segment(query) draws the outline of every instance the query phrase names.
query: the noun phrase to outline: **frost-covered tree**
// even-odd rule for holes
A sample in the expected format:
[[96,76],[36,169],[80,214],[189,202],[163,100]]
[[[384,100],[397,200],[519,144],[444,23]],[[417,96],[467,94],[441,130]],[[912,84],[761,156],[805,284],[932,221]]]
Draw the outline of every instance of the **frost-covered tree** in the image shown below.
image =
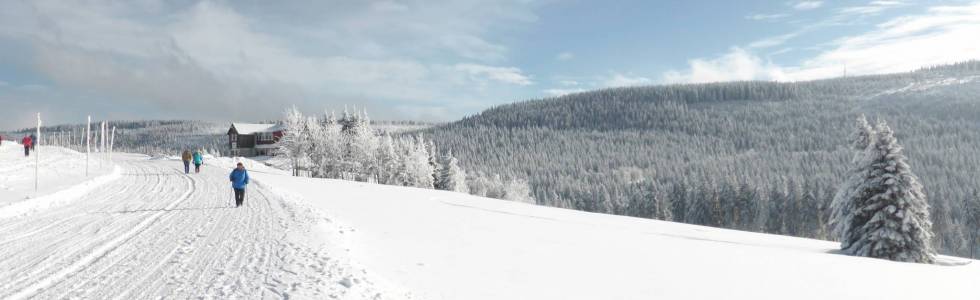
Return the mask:
[[376,154],[378,139],[376,134],[371,127],[369,119],[366,113],[360,112],[351,113],[345,110],[343,116],[339,122],[340,128],[342,156],[343,171],[342,178],[353,180],[366,181],[370,181],[376,168],[374,155]]
[[528,203],[532,204],[536,204],[536,202],[531,195],[530,191],[530,187],[526,181],[521,179],[513,179],[508,181],[503,188],[503,194],[502,199],[511,201]]
[[785,234],[784,222],[786,218],[785,214],[786,200],[786,196],[781,187],[777,185],[773,185],[768,194],[766,215],[766,220],[764,226],[764,231],[768,233],[779,234]]
[[451,151],[448,151],[443,157],[443,162],[439,164],[440,168],[437,178],[438,180],[436,186],[439,189],[466,193],[469,191],[466,182],[466,172],[459,166],[458,161],[453,155]]
[[396,145],[391,135],[386,134],[381,137],[377,150],[376,158],[377,162],[377,179],[379,184],[401,185],[401,183],[398,179],[404,177],[399,174],[401,167],[400,157],[396,149]]
[[965,237],[969,248],[970,257],[977,257],[977,249],[980,244],[980,193],[974,190],[973,197],[969,198],[964,205],[963,213],[965,217],[964,220]]
[[714,187],[708,184],[698,187],[696,194],[695,192],[688,200],[685,216],[685,222],[700,225],[711,226],[715,223],[713,211],[714,205],[717,201],[717,194],[713,191]]
[[305,130],[307,123],[305,118],[294,105],[284,111],[283,127],[284,125],[283,134],[278,143],[279,147],[277,152],[282,155],[290,161],[293,172],[293,176],[298,176],[300,170],[308,160],[308,152],[309,147],[307,138],[308,134]]
[[[849,138],[850,143],[850,147],[854,152],[851,161],[851,165],[845,178],[860,177],[863,166],[859,165],[862,158],[875,135],[875,131],[868,122],[864,114],[860,114],[855,121],[855,127]],[[845,215],[854,209],[850,206],[853,202],[849,201],[858,187],[847,183],[858,183],[858,179],[848,179],[840,186],[835,195],[831,204],[831,214],[828,221],[829,225],[832,229],[832,236],[836,238],[841,235],[842,225],[839,221]]]
[[434,184],[432,175],[434,171],[432,167],[429,163],[429,156],[423,136],[417,136],[414,138],[403,141],[402,146],[402,166],[401,170],[403,170],[401,181],[404,185],[423,188],[433,188]]
[[932,226],[929,216],[929,206],[918,179],[913,173],[892,131],[884,121],[879,121],[875,129],[875,134],[859,163],[858,176],[852,176],[847,184],[857,187],[847,200],[846,206],[851,208],[839,221],[841,225],[841,248],[843,252],[852,255],[887,259],[906,262],[932,263],[936,254],[932,246]]
[[758,212],[757,190],[748,184],[744,183],[739,186],[738,193],[734,202],[734,206],[733,211],[735,228],[746,230],[759,230],[756,228]]

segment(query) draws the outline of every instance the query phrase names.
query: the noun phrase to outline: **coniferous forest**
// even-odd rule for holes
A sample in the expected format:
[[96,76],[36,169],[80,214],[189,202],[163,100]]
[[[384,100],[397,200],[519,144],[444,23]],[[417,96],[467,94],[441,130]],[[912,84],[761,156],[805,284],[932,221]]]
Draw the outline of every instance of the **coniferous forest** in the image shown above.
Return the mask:
[[426,136],[445,149],[451,149],[467,172],[494,174],[528,180],[533,198],[538,204],[588,211],[813,238],[837,240],[829,223],[831,204],[855,156],[851,143],[856,118],[864,113],[872,124],[885,119],[902,145],[912,171],[921,181],[935,235],[930,242],[942,253],[971,257],[980,257],[980,171],[980,62],[973,61],[898,74],[840,78],[796,83],[740,82],[614,88],[499,106],[461,120],[425,130]]

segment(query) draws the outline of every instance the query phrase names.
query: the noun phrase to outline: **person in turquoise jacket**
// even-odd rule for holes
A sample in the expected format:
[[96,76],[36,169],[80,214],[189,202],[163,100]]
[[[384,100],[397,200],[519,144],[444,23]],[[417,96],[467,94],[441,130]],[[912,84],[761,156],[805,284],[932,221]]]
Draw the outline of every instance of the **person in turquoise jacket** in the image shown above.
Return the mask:
[[239,162],[236,167],[229,176],[234,191],[236,207],[239,207],[243,204],[245,196],[245,191],[246,187],[249,182],[249,177],[247,172],[245,168],[241,162]]
[[195,166],[195,173],[199,173],[201,165],[203,165],[203,157],[200,151],[196,150],[193,154],[193,162]]

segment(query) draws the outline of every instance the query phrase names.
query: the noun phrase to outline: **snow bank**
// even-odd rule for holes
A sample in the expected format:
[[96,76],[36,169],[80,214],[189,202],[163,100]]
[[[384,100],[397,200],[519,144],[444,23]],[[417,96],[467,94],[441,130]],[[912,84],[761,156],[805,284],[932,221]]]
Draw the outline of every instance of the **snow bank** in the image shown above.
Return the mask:
[[25,215],[37,211],[53,207],[65,205],[75,200],[101,186],[120,178],[124,169],[116,165],[111,172],[91,179],[52,194],[47,195],[14,203],[9,205],[0,207],[0,219]]
[[[86,177],[86,161],[85,154],[68,149],[57,147],[41,146],[37,148],[38,152],[32,153],[30,157],[24,157],[22,145],[6,142],[0,146],[0,211],[5,211],[14,207],[30,207],[34,204],[17,204],[25,201],[36,202],[37,198],[44,197],[73,187],[108,175],[116,171],[114,165],[106,159],[105,155],[94,153],[89,157],[89,173]],[[38,190],[35,192],[35,165],[39,157]],[[50,204],[62,203],[56,201]]]
[[332,221],[341,224],[353,259],[372,272],[411,290],[421,298],[432,299],[976,299],[975,282],[980,276],[980,264],[964,259],[941,257],[946,266],[902,263],[835,254],[838,244],[832,242],[746,232],[537,206],[449,192],[267,174],[255,174],[256,182],[297,195],[329,216]]

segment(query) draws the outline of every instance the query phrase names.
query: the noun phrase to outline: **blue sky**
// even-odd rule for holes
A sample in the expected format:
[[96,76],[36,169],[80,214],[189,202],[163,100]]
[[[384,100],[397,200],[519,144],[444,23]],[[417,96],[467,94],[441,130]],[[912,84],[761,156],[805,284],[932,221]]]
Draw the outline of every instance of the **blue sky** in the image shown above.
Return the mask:
[[841,76],[845,65],[850,75],[907,71],[926,66],[980,58],[980,2],[974,1],[587,1],[582,0],[266,1],[52,1],[0,0],[0,128],[29,127],[34,112],[41,112],[48,123],[75,123],[89,114],[101,119],[167,119],[256,120],[277,118],[286,105],[296,105],[309,114],[352,107],[366,108],[375,119],[453,120],[494,105],[587,90],[618,86],[739,80],[796,81]]

